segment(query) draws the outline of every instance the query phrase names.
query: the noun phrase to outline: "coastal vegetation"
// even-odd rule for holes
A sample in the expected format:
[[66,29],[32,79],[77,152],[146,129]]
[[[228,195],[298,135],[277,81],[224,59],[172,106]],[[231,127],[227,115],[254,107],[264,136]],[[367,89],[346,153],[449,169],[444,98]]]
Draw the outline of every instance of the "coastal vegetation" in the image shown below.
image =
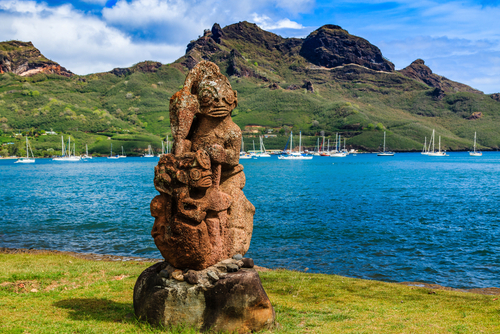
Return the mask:
[[[423,287],[349,278],[340,276],[281,270],[259,272],[263,285],[276,311],[279,326],[274,333],[438,333],[491,333],[500,331],[498,316],[500,308],[498,296],[453,291],[435,290]],[[41,253],[35,254],[0,254],[0,331],[4,333],[69,333],[164,333],[165,329],[154,327],[135,318],[132,302],[133,288],[138,275],[153,263],[132,261],[98,261],[79,258],[60,253]],[[188,328],[167,329],[168,333],[196,333]]]
[[[189,44],[185,55],[170,65],[147,60],[128,68],[116,68],[109,72],[77,76],[47,59],[31,44],[14,41],[0,43],[0,52],[3,58],[0,63],[0,143],[15,142],[10,146],[3,146],[2,151],[11,155],[22,149],[22,140],[16,133],[29,134],[36,156],[47,156],[58,149],[58,139],[42,139],[41,132],[52,129],[60,135],[76,137],[77,152],[83,152],[86,143],[93,154],[108,154],[111,142],[115,148],[122,146],[131,155],[143,154],[149,144],[158,152],[167,134],[171,135],[169,120],[169,98],[180,88],[189,69],[204,58],[215,62],[230,80],[233,89],[237,90],[239,103],[233,114],[234,121],[242,128],[247,145],[260,134],[272,134],[272,138],[266,138],[266,149],[283,149],[290,131],[302,132],[304,146],[313,148],[319,135],[333,141],[336,133],[341,133],[348,147],[375,152],[382,144],[383,132],[387,131],[387,146],[396,151],[418,151],[434,129],[442,138],[443,147],[448,150],[466,150],[471,148],[475,131],[478,137],[478,148],[497,150],[500,146],[500,102],[497,94],[488,95],[433,73],[422,60],[417,60],[403,70],[395,71],[392,63],[382,57],[380,50],[361,38],[351,35],[340,27],[329,25],[320,28],[305,39],[283,38],[245,21],[222,28],[217,25]],[[316,49],[315,55],[305,52],[302,45]],[[345,40],[356,49],[339,47]],[[23,65],[28,64],[26,73],[18,75]],[[257,134],[252,127],[259,127]],[[10,60],[8,69],[5,59]]]

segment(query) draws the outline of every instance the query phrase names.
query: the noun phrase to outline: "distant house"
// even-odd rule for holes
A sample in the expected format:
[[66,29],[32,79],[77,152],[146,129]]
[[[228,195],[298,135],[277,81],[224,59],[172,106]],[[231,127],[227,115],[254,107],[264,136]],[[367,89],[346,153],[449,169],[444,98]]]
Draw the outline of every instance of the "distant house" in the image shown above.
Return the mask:
[[56,131],[55,133],[51,128],[50,131],[46,131],[45,134],[48,135],[57,135]]

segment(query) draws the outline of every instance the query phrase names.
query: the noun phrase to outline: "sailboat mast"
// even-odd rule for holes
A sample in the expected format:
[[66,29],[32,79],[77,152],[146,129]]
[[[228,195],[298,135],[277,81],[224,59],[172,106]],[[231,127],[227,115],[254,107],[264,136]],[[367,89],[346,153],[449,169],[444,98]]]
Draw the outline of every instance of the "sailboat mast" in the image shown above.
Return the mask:
[[386,138],[386,133],[384,130],[384,139],[383,152],[387,151],[385,150]]
[[474,142],[474,153],[476,153],[476,133],[475,131]]
[[299,131],[299,146],[298,153],[301,153],[301,131]]
[[432,152],[436,151],[435,150],[435,145],[434,147],[435,139],[435,131],[433,128],[432,141]]
[[290,153],[294,152],[293,151],[293,134],[291,133],[293,133],[291,130],[290,137]]
[[62,149],[61,153],[62,151],[62,156],[65,156],[65,152],[64,141],[63,136],[61,136],[62,144]]
[[440,146],[441,140],[441,136],[439,136],[439,143],[438,148],[439,154],[441,151]]
[[26,150],[27,158],[29,158],[28,143],[28,136],[26,136]]

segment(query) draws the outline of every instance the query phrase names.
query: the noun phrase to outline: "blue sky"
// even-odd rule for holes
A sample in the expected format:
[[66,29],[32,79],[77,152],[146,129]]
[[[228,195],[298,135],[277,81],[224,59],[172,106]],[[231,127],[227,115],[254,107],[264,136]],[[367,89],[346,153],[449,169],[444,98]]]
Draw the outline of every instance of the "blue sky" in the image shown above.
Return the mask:
[[223,26],[245,20],[257,23],[261,28],[272,31],[284,37],[305,37],[312,31],[325,24],[339,25],[353,34],[364,38],[380,48],[384,56],[392,61],[398,69],[404,68],[417,58],[423,59],[433,72],[469,85],[486,93],[500,92],[500,0],[466,1],[405,0],[385,1],[369,1],[347,0],[335,1],[313,0],[116,0],[45,1],[29,0],[20,1],[0,0],[0,41],[15,39],[32,42],[46,56],[78,74],[108,71],[116,67],[127,67],[144,60],[155,60],[168,64],[183,55],[190,40],[195,39],[216,22]]

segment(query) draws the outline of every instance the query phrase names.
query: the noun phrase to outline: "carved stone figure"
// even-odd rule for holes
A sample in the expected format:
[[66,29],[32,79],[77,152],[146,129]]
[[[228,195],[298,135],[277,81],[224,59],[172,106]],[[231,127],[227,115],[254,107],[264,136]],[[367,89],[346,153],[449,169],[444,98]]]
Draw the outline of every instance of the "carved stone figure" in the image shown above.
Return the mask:
[[215,64],[203,60],[190,71],[181,90],[172,96],[170,103],[170,116],[172,132],[174,140],[172,153],[162,156],[155,170],[154,184],[160,195],[155,197],[151,203],[151,213],[155,220],[152,232],[155,243],[167,262],[178,268],[187,268],[201,270],[236,254],[244,255],[248,251],[253,227],[254,206],[247,200],[242,190],[245,184],[243,166],[239,164],[239,155],[241,139],[241,131],[231,118],[231,112],[237,105],[237,93],[232,89],[228,79],[223,75]]
[[231,112],[237,105],[237,93],[231,87],[228,79],[220,73],[219,68],[211,62],[202,61],[190,71],[181,90],[170,99],[170,117],[174,140],[172,154],[162,155],[155,169],[154,186],[161,193],[152,200],[150,208],[155,221],[151,233],[158,248],[166,261],[157,263],[143,271],[136,283],[133,296],[135,316],[154,324],[170,326],[183,324],[204,331],[247,333],[270,329],[274,326],[275,312],[255,270],[252,258],[241,258],[248,250],[252,233],[255,208],[246,198],[242,190],[245,184],[243,166],[239,164],[241,133],[239,128],[231,119]]

